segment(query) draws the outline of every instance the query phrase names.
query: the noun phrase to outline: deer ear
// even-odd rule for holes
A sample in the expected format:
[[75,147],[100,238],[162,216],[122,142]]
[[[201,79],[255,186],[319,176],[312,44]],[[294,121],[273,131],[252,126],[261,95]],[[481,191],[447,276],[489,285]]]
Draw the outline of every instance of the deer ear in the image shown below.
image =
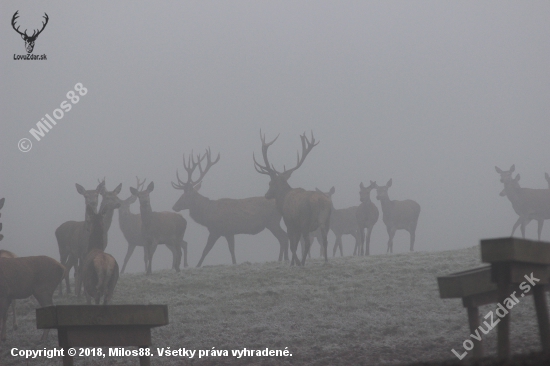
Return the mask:
[[392,185],[392,178],[390,178],[386,185],[387,187],[391,187]]
[[496,166],[495,165],[495,169],[498,174],[501,174],[503,171],[499,168]]
[[329,195],[333,195],[335,192],[335,187],[334,186],[330,189],[329,194]]
[[105,190],[105,180],[104,180],[100,182],[96,188],[96,189],[99,193],[101,190]]
[[85,191],[85,189],[80,184],[76,183],[75,185],[78,193],[82,195],[84,195]]
[[202,183],[202,181],[201,181],[194,186],[192,187],[197,191],[199,191],[201,187]]
[[515,168],[515,164],[513,164],[510,169],[510,172],[514,172]]
[[323,192],[316,187],[315,190],[318,192],[322,193]]
[[2,209],[5,202],[5,198],[1,198],[3,199],[0,199],[0,209]]
[[154,188],[154,183],[155,182],[151,181],[148,186],[146,190],[148,192],[152,192]]
[[21,37],[24,41],[25,39],[25,35],[23,34],[21,34]]
[[121,192],[122,187],[122,183],[120,183],[115,189],[113,192],[117,195]]
[[138,192],[139,193],[134,187],[130,187],[130,191],[133,196],[138,196]]

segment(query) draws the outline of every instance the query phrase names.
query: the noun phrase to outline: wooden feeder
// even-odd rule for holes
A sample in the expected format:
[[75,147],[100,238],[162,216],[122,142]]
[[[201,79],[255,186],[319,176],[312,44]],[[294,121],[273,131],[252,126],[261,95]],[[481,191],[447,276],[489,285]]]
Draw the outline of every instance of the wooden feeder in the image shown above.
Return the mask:
[[[152,345],[150,328],[168,325],[168,310],[167,305],[105,305],[101,306],[91,305],[59,305],[36,309],[37,329],[57,329],[59,346],[65,350],[63,361],[64,366],[73,365],[73,357],[66,354],[69,347],[119,347],[134,346],[145,348]],[[149,356],[140,356],[140,366],[150,366]]]

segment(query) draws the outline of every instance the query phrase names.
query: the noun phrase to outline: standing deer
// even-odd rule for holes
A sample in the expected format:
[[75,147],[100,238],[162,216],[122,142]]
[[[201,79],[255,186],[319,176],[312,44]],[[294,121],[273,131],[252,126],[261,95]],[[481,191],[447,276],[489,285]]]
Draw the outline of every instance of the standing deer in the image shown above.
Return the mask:
[[121,205],[117,203],[116,204],[108,203],[96,214],[91,206],[87,206],[87,213],[90,218],[90,222],[91,230],[89,238],[87,253],[82,265],[81,276],[88,305],[90,305],[92,297],[97,305],[99,305],[100,299],[103,298],[103,305],[109,304],[114,292],[115,287],[119,277],[119,267],[117,262],[113,256],[104,252],[106,244],[104,241],[105,235],[105,217],[109,211],[113,211]]
[[306,250],[302,258],[301,264],[303,267],[310,248],[310,242],[309,233],[320,228],[322,232],[323,251],[326,263],[328,261],[327,254],[327,234],[329,229],[332,203],[330,199],[321,193],[313,191],[307,191],[301,188],[292,188],[287,182],[293,172],[300,167],[309,153],[317,145],[312,132],[311,141],[304,134],[300,136],[302,144],[302,157],[298,152],[297,165],[293,168],[279,172],[269,163],[267,153],[269,147],[277,140],[278,136],[269,143],[265,143],[265,136],[260,133],[262,144],[262,153],[265,166],[260,165],[253,156],[256,171],[261,174],[270,175],[269,188],[264,197],[268,199],[275,198],[277,208],[281,214],[286,225],[292,256],[291,265],[301,265],[296,253],[299,240],[302,236],[306,244]]
[[[42,307],[53,305],[53,293],[62,280],[65,271],[65,267],[52,258],[45,256],[34,256],[30,257],[6,258],[0,258],[0,340],[6,341],[6,324],[9,306],[14,299],[25,299],[33,295]],[[45,341],[50,329],[45,329],[42,336],[41,341]]]
[[[333,258],[336,254],[338,248],[342,257],[343,255],[343,250],[342,237],[345,233],[354,236],[356,243],[356,248],[359,241],[359,234],[358,229],[359,229],[356,217],[358,206],[354,206],[342,209],[335,209],[332,200],[332,196],[335,192],[335,188],[333,186],[329,192],[324,192],[316,188],[316,191],[321,193],[328,197],[331,201],[332,206],[331,206],[330,229],[334,232],[336,239],[333,249]],[[319,227],[315,232],[310,233],[310,245],[313,244],[313,239],[317,239],[322,248],[322,232]],[[302,244],[303,239],[299,240]],[[304,245],[303,250],[306,249]]]
[[[354,251],[354,255],[370,255],[370,241],[372,230],[379,217],[379,211],[375,204],[371,200],[370,195],[371,191],[377,187],[376,182],[370,181],[370,185],[368,187],[364,187],[362,181],[360,184],[360,199],[361,203],[356,212],[356,219],[360,236],[358,243]],[[365,227],[367,231],[366,238],[365,235]],[[365,242],[365,252],[363,245]]]
[[395,200],[389,200],[388,191],[392,184],[392,179],[390,179],[385,186],[376,186],[377,194],[377,199],[380,200],[383,214],[383,221],[386,226],[389,237],[387,252],[393,253],[393,240],[396,230],[402,229],[408,231],[410,235],[410,251],[414,251],[415,233],[421,208],[419,204],[412,200],[405,200],[401,201]]
[[154,182],[150,182],[146,190],[140,191],[130,186],[131,195],[137,196],[140,203],[141,227],[141,231],[146,244],[144,249],[147,253],[148,260],[146,274],[152,274],[152,261],[154,252],[159,244],[166,244],[175,254],[175,268],[178,273],[180,271],[179,267],[181,262],[181,248],[184,248],[184,262],[187,262],[187,248],[184,243],[183,238],[187,225],[187,221],[179,214],[171,212],[153,212],[151,207],[149,194],[154,190]]
[[[124,273],[127,264],[137,245],[144,248],[144,257],[145,271],[147,270],[148,264],[148,256],[145,250],[146,243],[141,232],[141,215],[131,213],[130,206],[137,200],[137,196],[132,195],[124,200],[120,199],[114,191],[103,196],[105,201],[102,201],[102,207],[104,202],[109,203],[119,203],[120,207],[118,208],[119,216],[119,226],[124,236],[128,243],[128,248],[124,260],[123,266],[121,270],[121,274]],[[176,270],[177,258],[177,251],[171,246],[169,244],[167,248],[171,250],[173,257],[173,264],[172,268]],[[140,182],[138,177],[136,177],[137,182],[136,189],[142,192],[145,181]],[[187,243],[184,239],[182,249],[185,254],[187,250]],[[187,267],[187,259],[184,255],[184,266]]]
[[513,227],[512,234],[513,235],[517,226],[520,226],[522,237],[525,237],[525,226],[532,220],[536,220],[538,224],[538,240],[540,240],[544,220],[550,219],[550,189],[538,189],[522,188],[519,184],[520,176],[518,173],[515,178],[511,178],[515,168],[513,164],[508,171],[504,171],[495,166],[495,169],[501,178],[500,180],[504,185],[504,190],[499,194],[502,196],[507,196],[512,204],[514,211],[520,216]]
[[[60,256],[60,260],[66,269],[65,278],[67,293],[70,293],[69,273],[71,268],[75,267],[75,277],[78,281],[79,271],[79,261],[86,252],[89,238],[89,219],[85,209],[85,221],[68,221],[62,224],[56,229],[55,234],[57,240]],[[98,200],[98,195],[105,183],[102,180],[94,190],[86,190],[79,184],[75,184],[78,193],[84,196],[85,206],[91,205],[94,210],[97,210]],[[59,294],[62,295],[62,287],[60,285]],[[75,290],[78,296],[80,296],[80,290]]]
[[[232,259],[232,263],[236,265],[235,248],[235,234],[246,234],[255,235],[267,228],[278,240],[280,245],[279,261],[288,260],[288,237],[280,225],[281,216],[277,210],[274,200],[270,200],[263,197],[253,197],[242,199],[225,199],[212,200],[202,195],[198,192],[201,186],[202,181],[211,167],[219,161],[220,155],[212,163],[210,149],[207,149],[203,156],[197,156],[197,162],[191,153],[187,162],[184,155],[183,160],[184,168],[188,175],[186,183],[182,181],[177,171],[178,184],[172,183],[173,188],[185,191],[174,205],[173,210],[178,212],[182,210],[188,209],[193,220],[208,229],[209,233],[208,239],[197,267],[201,267],[206,256],[220,237],[224,236],[227,241]],[[191,178],[198,165],[201,174],[195,181]],[[201,163],[206,157],[206,166],[203,171]]]

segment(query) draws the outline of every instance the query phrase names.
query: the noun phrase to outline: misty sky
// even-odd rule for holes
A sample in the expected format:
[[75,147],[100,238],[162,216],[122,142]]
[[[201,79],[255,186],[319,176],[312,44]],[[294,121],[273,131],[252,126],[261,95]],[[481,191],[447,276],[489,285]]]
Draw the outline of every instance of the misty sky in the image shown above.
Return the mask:
[[[1,124],[0,197],[7,197],[2,216],[4,239],[0,245],[21,256],[43,254],[59,259],[54,230],[66,220],[84,220],[84,200],[75,190],[75,182],[91,190],[104,175],[109,191],[122,182],[121,198],[128,197],[136,175],[156,182],[151,197],[153,211],[169,210],[182,193],[170,187],[177,169],[182,170],[182,153],[200,152],[209,146],[222,157],[203,180],[201,193],[211,198],[261,196],[267,191],[269,178],[254,171],[252,153],[261,151],[260,128],[269,139],[281,134],[268,153],[277,168],[294,165],[301,132],[312,130],[319,143],[288,182],[294,187],[329,189],[335,185],[334,206],[340,208],[359,204],[359,183],[374,180],[383,185],[392,177],[391,199],[415,199],[421,206],[415,249],[421,251],[456,249],[478,244],[481,238],[508,236],[517,217],[506,197],[499,197],[502,186],[493,166],[507,169],[514,163],[523,187],[547,188],[544,172],[550,172],[549,129],[550,102],[550,3],[546,1],[515,2],[509,1],[198,1],[174,2],[95,2],[89,3],[1,1],[0,6],[0,82]],[[237,263],[277,260],[279,244],[267,230],[258,236],[236,236]],[[40,142],[28,133],[42,117],[58,108],[78,82],[89,90]],[[11,17],[19,9],[21,30],[39,28],[45,11],[50,21],[37,39],[33,54],[47,54],[47,61],[14,60],[14,55],[26,54],[23,40],[11,27]],[[196,266],[206,242],[207,230],[182,213],[188,221],[189,265]],[[127,245],[120,231],[116,212],[106,249],[122,264]],[[371,255],[386,252],[387,234],[381,218],[372,231]],[[231,264],[224,237],[220,239],[203,264]],[[153,264],[153,270],[171,268],[170,252],[160,245]],[[408,252],[408,233],[399,230],[394,241],[394,253]],[[143,251],[136,249],[128,270],[143,271]],[[17,146],[21,138],[30,138],[34,147],[27,153],[20,152]],[[353,250],[352,237],[344,237],[344,253],[349,256]],[[536,224],[527,227],[528,238],[536,238]],[[543,229],[543,240],[550,241],[550,223]],[[132,212],[139,213],[139,204],[132,205]],[[335,237],[329,236],[330,254]]]

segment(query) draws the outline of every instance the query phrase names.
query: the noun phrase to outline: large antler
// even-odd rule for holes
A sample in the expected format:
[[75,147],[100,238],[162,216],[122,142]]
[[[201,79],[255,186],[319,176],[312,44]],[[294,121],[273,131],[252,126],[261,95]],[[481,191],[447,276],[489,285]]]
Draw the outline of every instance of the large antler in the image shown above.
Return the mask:
[[12,25],[13,29],[21,35],[30,40],[35,39],[37,38],[39,34],[43,31],[47,24],[49,20],[47,13],[42,17],[45,18],[45,22],[42,22],[43,25],[41,30],[34,30],[32,36],[28,36],[27,34],[27,30],[26,28],[24,33],[23,33],[19,31],[20,26],[19,25],[16,29],[16,20],[19,18],[18,11],[16,11],[12,18]]
[[265,165],[264,167],[256,161],[254,153],[253,154],[254,165],[257,172],[261,174],[265,174],[271,176],[279,174],[276,170],[273,165],[269,163],[267,153],[268,148],[276,141],[279,136],[278,134],[275,139],[268,143],[266,143],[265,138],[265,134],[262,134],[260,129],[260,136],[262,143],[262,153]]
[[319,142],[315,143],[315,139],[314,138],[312,130],[311,132],[311,141],[306,137],[306,133],[305,132],[301,135],[300,135],[302,146],[302,156],[300,159],[300,155],[298,151],[297,154],[297,164],[295,167],[288,170],[285,169],[283,173],[285,173],[289,176],[291,175],[293,171],[297,170],[302,164],[309,153]]
[[[211,157],[211,151],[209,147],[201,157],[198,153],[197,158],[196,162],[192,152],[186,162],[185,155],[183,155],[183,162],[184,168],[188,175],[187,182],[182,181],[179,176],[179,171],[176,172],[177,176],[178,184],[172,182],[173,188],[181,190],[185,189],[186,186],[194,186],[200,182],[201,182],[211,167],[219,161],[220,157],[220,152],[214,162],[212,162]],[[199,169],[200,175],[197,180],[193,180],[192,176],[198,165]],[[206,158],[207,160],[205,169],[203,171],[202,165],[202,161]]]

